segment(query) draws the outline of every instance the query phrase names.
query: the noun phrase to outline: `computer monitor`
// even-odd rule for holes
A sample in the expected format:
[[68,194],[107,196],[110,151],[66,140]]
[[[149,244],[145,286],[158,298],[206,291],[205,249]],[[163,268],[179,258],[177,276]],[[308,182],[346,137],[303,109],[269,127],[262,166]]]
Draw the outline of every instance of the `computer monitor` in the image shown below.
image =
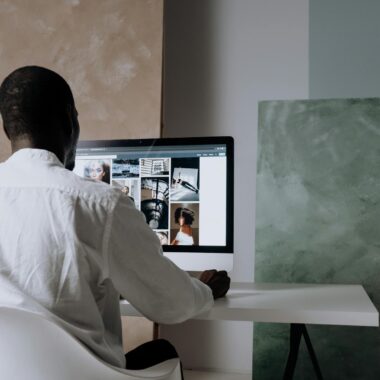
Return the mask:
[[164,254],[184,270],[199,271],[207,269],[232,270],[233,256],[233,169],[234,146],[232,137],[204,137],[200,138],[182,138],[92,141],[79,141],[74,172],[81,176],[105,182],[118,188],[133,200],[136,206],[145,216],[147,223],[160,239]]

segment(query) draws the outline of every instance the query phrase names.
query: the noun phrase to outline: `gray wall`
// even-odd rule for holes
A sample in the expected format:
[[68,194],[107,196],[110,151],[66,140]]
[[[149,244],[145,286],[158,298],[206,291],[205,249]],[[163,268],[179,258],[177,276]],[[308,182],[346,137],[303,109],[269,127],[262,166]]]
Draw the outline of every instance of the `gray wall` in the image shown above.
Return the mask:
[[[187,136],[232,135],[235,139],[235,252],[233,281],[252,281],[254,276],[255,215],[257,104],[261,99],[283,99],[304,98],[308,97],[308,2],[303,0],[167,0],[165,15],[165,79],[164,105],[165,117],[164,137]],[[198,322],[175,328],[181,329],[181,334],[166,327],[162,330],[164,335],[174,339],[186,366],[250,372],[252,356],[252,323],[219,322],[210,324]]]
[[[378,96],[380,91],[380,37],[378,17],[380,13],[380,2],[376,0],[283,0],[166,0],[165,103],[165,136],[214,135],[234,135],[236,145],[235,208],[235,226],[236,246],[234,280],[249,281],[253,279],[254,261],[255,227],[257,102],[266,99],[293,99]],[[234,361],[242,364],[236,356],[226,357],[226,353],[220,346],[217,351],[220,359],[206,362],[198,358],[191,365],[232,369]],[[211,326],[184,326],[184,336],[196,341],[200,338],[196,332],[196,327],[206,336]],[[223,341],[228,341],[232,327],[222,325],[212,331],[216,337],[223,333]],[[241,324],[235,332],[244,340],[244,333],[252,332]],[[235,347],[240,343],[230,340],[230,346]],[[247,359],[243,359],[244,369],[248,366]],[[246,341],[241,347],[250,347]],[[200,349],[198,357],[204,353]]]
[[165,16],[165,49],[164,136],[187,136],[232,135],[235,139],[236,154],[235,195],[235,246],[234,279],[249,281],[253,280],[254,246],[254,230],[257,115],[257,101],[264,99],[281,99],[304,98],[308,96],[308,5],[304,0],[288,0],[279,2],[275,0],[167,0]]
[[315,99],[322,98],[353,97],[375,97],[380,95],[380,2],[376,0],[310,0],[310,97]]

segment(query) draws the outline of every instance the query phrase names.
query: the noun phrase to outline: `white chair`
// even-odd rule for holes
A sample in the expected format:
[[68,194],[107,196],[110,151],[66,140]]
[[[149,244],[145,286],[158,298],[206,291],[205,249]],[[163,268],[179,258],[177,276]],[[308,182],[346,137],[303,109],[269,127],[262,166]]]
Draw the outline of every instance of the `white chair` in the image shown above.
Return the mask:
[[0,378],[6,380],[141,380],[145,379],[156,380],[181,380],[181,375],[179,359],[171,359],[149,368],[142,370],[124,370],[110,365],[100,360],[82,344],[54,322],[32,313],[19,310],[0,307]]

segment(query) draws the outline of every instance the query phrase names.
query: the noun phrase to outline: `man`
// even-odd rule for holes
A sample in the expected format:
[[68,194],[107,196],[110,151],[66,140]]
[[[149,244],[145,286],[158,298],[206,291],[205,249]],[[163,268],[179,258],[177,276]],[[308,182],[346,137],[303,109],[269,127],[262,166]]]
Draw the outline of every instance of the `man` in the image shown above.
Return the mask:
[[[141,368],[174,355],[176,351],[162,341],[166,348],[145,345],[125,357],[122,349],[119,304],[120,294],[151,320],[160,323],[175,323],[183,321],[211,308],[214,298],[224,296],[229,287],[230,279],[225,272],[207,271],[202,274],[201,281],[190,277],[162,255],[160,243],[130,199],[120,192],[103,183],[81,178],[73,173],[76,146],[79,135],[78,115],[70,88],[62,77],[50,70],[33,65],[16,70],[5,79],[0,88],[0,108],[5,133],[10,140],[13,154],[6,162],[0,165],[0,305],[30,310],[53,319],[81,341],[103,360],[118,367]],[[157,357],[148,362],[138,363],[148,350],[157,350]],[[161,357],[159,352],[169,352]]]

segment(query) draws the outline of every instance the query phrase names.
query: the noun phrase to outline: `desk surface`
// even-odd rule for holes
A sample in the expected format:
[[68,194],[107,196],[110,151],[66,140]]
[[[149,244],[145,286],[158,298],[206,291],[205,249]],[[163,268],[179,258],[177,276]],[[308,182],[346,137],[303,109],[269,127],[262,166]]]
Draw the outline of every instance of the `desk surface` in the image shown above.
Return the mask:
[[[203,313],[194,318],[201,320],[224,320],[281,323],[326,324],[331,325],[364,326],[379,326],[379,314],[364,289],[361,285],[296,284],[283,284],[233,283],[227,296],[216,301],[214,306],[209,312]],[[141,315],[128,302],[122,301],[120,305],[122,316],[136,316]]]

